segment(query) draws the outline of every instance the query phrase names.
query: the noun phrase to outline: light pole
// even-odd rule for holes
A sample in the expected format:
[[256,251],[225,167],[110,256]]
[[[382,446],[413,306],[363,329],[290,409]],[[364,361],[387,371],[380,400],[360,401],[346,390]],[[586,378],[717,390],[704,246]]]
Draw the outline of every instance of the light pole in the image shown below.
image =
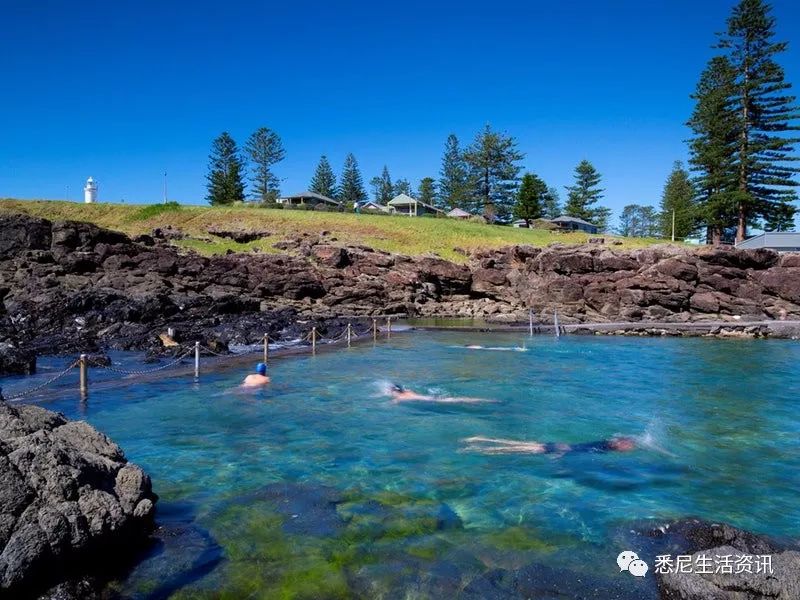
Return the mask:
[[672,232],[671,239],[673,243],[675,240],[675,209],[673,209],[672,214]]
[[165,170],[164,175],[164,190],[163,194],[164,198],[164,203],[166,204],[168,200],[167,201],[168,196],[167,195],[167,173]]

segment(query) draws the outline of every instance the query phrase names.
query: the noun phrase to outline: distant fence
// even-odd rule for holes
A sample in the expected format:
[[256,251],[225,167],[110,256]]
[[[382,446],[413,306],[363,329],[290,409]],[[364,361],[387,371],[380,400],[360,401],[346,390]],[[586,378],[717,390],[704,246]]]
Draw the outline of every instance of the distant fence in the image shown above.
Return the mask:
[[[4,396],[6,402],[19,402],[53,384],[77,368],[79,372],[79,390],[82,398],[88,397],[89,388],[89,367],[102,369],[125,376],[142,376],[184,365],[184,359],[194,354],[194,378],[200,378],[201,356],[209,355],[223,359],[233,359],[249,355],[261,354],[264,363],[269,362],[270,348],[270,337],[265,333],[259,348],[242,352],[226,353],[218,352],[198,342],[167,363],[148,369],[125,369],[98,361],[88,354],[81,354],[78,358],[71,361],[67,367],[48,379],[30,388]],[[320,334],[317,327],[313,327],[306,335],[296,342],[298,346],[306,342],[309,343],[312,354],[316,355],[318,344],[334,344],[344,341],[349,349],[355,339],[363,338],[371,334],[373,341],[377,341],[382,332],[388,340],[392,334],[392,320],[395,316],[380,317],[385,320],[385,329],[379,326],[377,317],[372,319],[372,325],[368,328],[356,333],[352,323],[348,323],[342,333],[335,337],[326,337]],[[365,317],[353,317],[361,319]]]

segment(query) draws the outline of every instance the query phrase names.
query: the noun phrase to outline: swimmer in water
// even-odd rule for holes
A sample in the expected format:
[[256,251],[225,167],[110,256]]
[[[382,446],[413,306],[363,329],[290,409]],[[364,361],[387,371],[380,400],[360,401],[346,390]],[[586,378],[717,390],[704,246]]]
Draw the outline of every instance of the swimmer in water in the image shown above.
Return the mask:
[[493,401],[478,398],[458,397],[443,397],[419,394],[398,384],[392,384],[389,388],[389,393],[395,403],[414,401],[446,403],[472,403],[491,402]]
[[480,345],[471,344],[471,345],[462,346],[466,349],[480,350],[501,351],[527,352],[527,348],[518,346],[514,347],[488,347]]
[[255,370],[256,372],[247,376],[242,383],[242,387],[247,387],[249,388],[262,386],[270,383],[270,379],[266,374],[266,365],[263,363],[258,363]]
[[477,436],[463,439],[462,442],[467,444],[464,450],[477,452],[485,454],[537,454],[562,455],[569,453],[610,452],[625,452],[634,450],[637,445],[633,438],[619,436],[597,441],[573,444],[531,441],[529,442]]

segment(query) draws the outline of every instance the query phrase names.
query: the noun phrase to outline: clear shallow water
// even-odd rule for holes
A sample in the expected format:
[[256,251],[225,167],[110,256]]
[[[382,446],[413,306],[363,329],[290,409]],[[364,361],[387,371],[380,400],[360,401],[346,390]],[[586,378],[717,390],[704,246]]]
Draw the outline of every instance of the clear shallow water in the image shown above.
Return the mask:
[[[272,360],[272,386],[254,393],[236,390],[246,365],[204,373],[197,384],[188,376],[150,380],[127,387],[95,385],[88,403],[81,406],[70,391],[45,406],[90,422],[118,442],[153,478],[163,520],[192,521],[219,543],[226,559],[201,578],[176,591],[178,597],[346,597],[355,591],[375,597],[408,581],[397,577],[398,568],[436,571],[445,559],[463,581],[491,567],[515,568],[533,561],[615,575],[620,532],[639,519],[665,519],[693,515],[779,536],[800,537],[800,473],[798,397],[800,345],[786,341],[569,337],[527,339],[518,333],[417,332],[334,352]],[[351,523],[334,531],[290,531],[285,516],[257,492],[280,480],[306,485],[309,490],[328,485],[343,497],[337,514]],[[616,434],[639,436],[648,446],[632,453],[568,455],[557,459],[545,456],[489,456],[461,451],[461,438],[478,435],[526,440],[577,442],[597,440]],[[497,403],[465,406],[393,404],[379,392],[386,381],[396,381],[418,391],[493,399]],[[121,586],[124,592],[145,597],[171,568],[155,559]],[[524,342],[528,352],[469,350],[463,345],[518,346]],[[447,505],[462,526],[444,526],[431,517]],[[416,597],[426,597],[416,576]]]

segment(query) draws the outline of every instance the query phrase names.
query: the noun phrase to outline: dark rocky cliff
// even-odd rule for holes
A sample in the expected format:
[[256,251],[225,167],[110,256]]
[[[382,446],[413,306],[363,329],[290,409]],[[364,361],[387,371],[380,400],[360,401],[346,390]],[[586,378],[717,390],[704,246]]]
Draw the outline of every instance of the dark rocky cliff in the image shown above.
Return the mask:
[[[595,246],[514,247],[477,253],[464,266],[433,257],[414,258],[374,251],[364,247],[338,247],[322,236],[280,243],[283,254],[247,253],[209,258],[179,251],[165,241],[142,235],[134,241],[122,234],[84,223],[48,221],[21,215],[1,215],[0,222],[0,338],[0,362],[14,363],[13,350],[32,348],[39,352],[91,350],[98,346],[143,349],[158,343],[157,334],[170,325],[195,340],[254,343],[267,331],[274,338],[293,336],[300,320],[339,316],[402,313],[410,315],[476,317],[504,321],[527,321],[529,308],[547,322],[557,308],[563,322],[663,321],[800,319],[800,254],[779,255],[768,250],[740,251],[729,248],[687,248],[665,245],[627,252]],[[16,359],[19,366],[27,364],[25,356]]]

